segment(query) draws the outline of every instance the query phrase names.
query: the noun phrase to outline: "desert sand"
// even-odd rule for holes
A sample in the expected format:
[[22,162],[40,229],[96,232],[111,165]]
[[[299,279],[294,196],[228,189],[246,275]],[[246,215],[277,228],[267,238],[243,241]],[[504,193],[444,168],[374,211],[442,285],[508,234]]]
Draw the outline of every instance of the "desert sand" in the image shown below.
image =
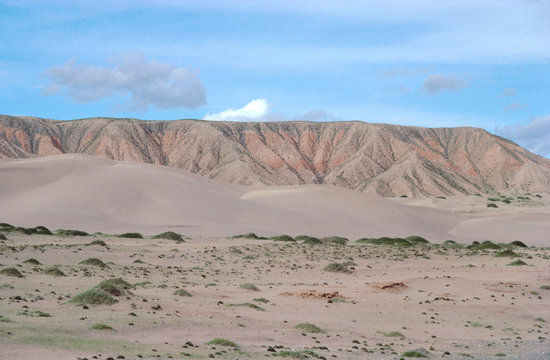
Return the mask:
[[135,231],[150,235],[169,230],[191,235],[225,236],[249,232],[268,236],[281,234],[322,236],[337,235],[351,238],[420,235],[434,242],[441,242],[448,239],[459,241],[523,241],[530,245],[548,246],[550,229],[550,195],[530,196],[529,201],[517,200],[510,204],[502,204],[497,208],[487,208],[487,196],[457,196],[446,199],[432,198],[427,199],[387,198],[326,185],[280,186],[239,186],[227,184],[181,170],[155,165],[126,162],[116,162],[79,154],[71,154],[29,159],[0,159],[0,218],[4,222],[25,226],[43,225],[52,228],[75,228],[91,232],[117,233]]
[[[175,169],[154,165],[109,161],[83,155],[64,155],[26,160],[0,160],[0,222],[27,228],[41,225],[51,229],[77,229],[93,234],[88,236],[28,234],[2,225],[5,240],[0,240],[0,359],[218,358],[237,359],[274,357],[323,359],[397,359],[422,354],[433,359],[495,358],[518,359],[545,359],[549,358],[550,284],[550,208],[547,194],[501,194],[514,199],[510,204],[483,196],[414,199],[381,197],[323,185],[264,187],[244,187],[226,184]],[[359,238],[421,236],[431,241],[410,246],[354,242]],[[261,236],[281,235],[342,236],[350,240],[326,239],[318,245],[286,238],[264,239],[231,236],[251,232]],[[182,241],[150,237],[166,231],[183,234]],[[116,236],[125,232],[141,232],[144,237],[128,238]],[[488,247],[466,244],[492,239]],[[90,290],[95,294],[78,301],[78,295]],[[520,240],[529,247],[514,246],[509,243]],[[100,286],[105,279],[123,279]],[[490,201],[499,207],[486,207]]]

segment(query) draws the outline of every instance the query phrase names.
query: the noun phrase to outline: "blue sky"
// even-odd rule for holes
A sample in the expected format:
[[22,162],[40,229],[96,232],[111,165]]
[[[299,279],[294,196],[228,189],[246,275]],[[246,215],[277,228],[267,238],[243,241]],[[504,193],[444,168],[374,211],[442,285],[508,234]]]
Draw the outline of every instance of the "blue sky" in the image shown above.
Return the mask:
[[102,116],[168,120],[186,118],[259,121],[304,119],[313,121],[354,120],[434,127],[461,126],[481,127],[514,140],[540,155],[550,155],[550,1],[423,1],[243,1],[32,1],[0,1],[0,113],[62,119]]

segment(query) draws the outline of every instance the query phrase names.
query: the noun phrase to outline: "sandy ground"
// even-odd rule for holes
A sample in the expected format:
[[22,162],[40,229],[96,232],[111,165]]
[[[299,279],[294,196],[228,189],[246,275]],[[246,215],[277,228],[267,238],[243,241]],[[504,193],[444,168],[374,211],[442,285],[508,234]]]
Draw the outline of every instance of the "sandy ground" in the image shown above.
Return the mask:
[[[328,186],[244,187],[229,185],[178,170],[154,165],[114,162],[81,155],[66,155],[26,160],[0,160],[0,221],[18,226],[74,229],[112,234],[135,231],[151,235],[171,230],[186,235],[185,243],[159,239],[127,239],[102,234],[86,237],[62,237],[6,232],[7,240],[0,240],[0,270],[14,268],[21,272],[21,278],[0,274],[0,359],[218,358],[239,359],[279,356],[283,358],[398,359],[414,349],[435,358],[463,359],[467,358],[546,359],[550,357],[549,325],[550,319],[550,194],[508,194],[481,196],[417,199],[400,198],[388,199]],[[495,250],[446,249],[438,246],[406,248],[354,244],[359,237],[422,235],[435,244],[451,239],[461,243],[488,240],[508,243],[518,239],[532,247],[515,249],[527,266],[507,266],[515,259],[495,257]],[[67,302],[108,278],[121,278],[136,286],[119,294],[114,305],[75,305]],[[266,236],[282,234],[349,237],[348,245],[311,245],[264,240],[227,238],[231,235],[252,232]],[[325,265],[348,262],[349,273],[324,271]],[[238,347],[206,344],[214,338],[229,339]],[[108,267],[78,264],[88,258],[100,258]],[[54,265],[67,276],[54,277],[44,271]],[[294,328],[301,323],[312,323],[322,332]],[[99,322],[111,326],[112,330],[90,329]],[[173,294],[177,289],[186,289],[191,297]],[[31,257],[39,260],[38,266],[23,262]],[[103,240],[108,246],[89,245],[95,240]],[[258,291],[242,288],[242,284],[254,284]],[[486,207],[492,201],[498,208]]]
[[[310,245],[263,240],[192,236],[182,242],[148,239],[127,239],[105,236],[60,238],[52,236],[10,234],[0,244],[0,268],[14,267],[22,273],[23,279],[0,274],[0,314],[5,321],[0,323],[0,359],[18,359],[137,358],[213,358],[242,359],[291,354],[296,358],[395,359],[412,350],[427,351],[432,358],[462,359],[466,358],[547,359],[550,355],[550,289],[550,249],[520,248],[514,250],[528,266],[506,266],[514,259],[494,257],[495,250],[477,251],[431,247],[402,248],[353,244],[343,245]],[[87,309],[67,302],[73,297],[111,277],[119,277],[137,286],[121,296],[115,305],[90,305]],[[349,273],[323,271],[325,265],[348,262]],[[237,348],[205,344],[216,337],[236,342]],[[295,328],[300,323],[311,323],[323,330],[318,334]],[[108,264],[105,268],[78,263],[92,256]],[[54,264],[66,277],[47,276],[43,271]],[[109,325],[113,330],[90,330],[97,322]],[[191,296],[173,295],[177,289],[185,289]],[[89,245],[93,240],[103,240],[108,246]],[[257,291],[242,288],[245,283],[255,284]],[[36,258],[41,265],[23,263],[29,258]],[[50,317],[39,317],[35,310],[47,313]]]
[[435,242],[451,239],[456,241],[489,240],[500,242],[520,240],[530,245],[548,246],[550,229],[550,194],[504,194],[514,200],[509,204],[497,202],[499,208],[487,208],[488,196],[466,196],[443,199],[389,199],[325,185],[274,187],[241,187],[223,183],[175,169],[154,165],[110,161],[79,154],[71,154],[22,160],[0,159],[0,221],[28,227],[42,225],[52,228],[76,228],[91,232],[118,233],[132,231],[153,234],[169,230],[191,235],[224,236],[252,231],[265,236],[286,233],[292,235],[306,234],[316,236],[340,235],[356,239],[361,237],[421,235]]

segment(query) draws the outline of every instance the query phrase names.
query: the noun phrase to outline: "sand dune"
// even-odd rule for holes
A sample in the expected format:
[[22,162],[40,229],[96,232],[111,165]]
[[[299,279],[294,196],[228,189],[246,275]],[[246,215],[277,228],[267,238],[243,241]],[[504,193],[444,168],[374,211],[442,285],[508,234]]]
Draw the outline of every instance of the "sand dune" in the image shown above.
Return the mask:
[[[543,245],[550,226],[550,215],[540,210],[535,214],[524,213],[520,215],[508,214],[495,218],[493,214],[465,215],[432,206],[412,206],[377,196],[325,185],[266,187],[260,186],[246,187],[227,184],[176,169],[155,165],[111,161],[80,154],[68,154],[24,160],[0,159],[0,220],[22,226],[35,226],[40,224],[54,228],[74,228],[94,232],[117,233],[127,231],[137,231],[150,234],[168,230],[197,235],[229,235],[251,231],[263,235],[288,233],[292,235],[307,234],[318,236],[337,235],[350,237],[422,235],[434,241],[449,239],[468,241],[490,239],[499,241],[514,240],[523,233],[529,242]],[[514,239],[505,239],[512,230]]]

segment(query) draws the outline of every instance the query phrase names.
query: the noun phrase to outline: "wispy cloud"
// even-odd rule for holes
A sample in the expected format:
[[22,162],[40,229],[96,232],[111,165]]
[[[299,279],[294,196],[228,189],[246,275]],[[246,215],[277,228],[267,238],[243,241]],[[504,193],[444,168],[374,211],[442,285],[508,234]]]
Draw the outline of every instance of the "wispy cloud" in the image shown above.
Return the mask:
[[379,75],[383,76],[384,77],[388,77],[407,76],[419,74],[426,73],[434,70],[434,66],[429,66],[431,67],[411,68],[397,68],[383,69],[379,71]]
[[509,138],[533,152],[545,156],[550,156],[550,115],[539,117],[532,117],[527,124],[519,124],[512,126],[504,126],[495,130],[496,133],[504,137]]
[[513,104],[506,105],[503,109],[504,112],[507,113],[512,111],[519,110],[527,108],[527,105],[525,105],[517,103],[511,103]]
[[501,97],[506,98],[512,97],[516,95],[516,90],[512,88],[507,88],[505,89],[504,89],[501,95]]
[[195,108],[206,103],[206,91],[196,71],[154,61],[148,61],[144,54],[134,54],[115,59],[112,66],[77,64],[75,59],[49,69],[45,72],[45,76],[52,81],[44,90],[43,95],[52,95],[64,90],[72,100],[82,103],[90,102],[116,95],[131,95],[130,104],[121,105],[132,110],[145,111],[151,106],[165,109],[182,107]]
[[456,91],[465,88],[466,84],[465,80],[458,78],[454,75],[448,75],[448,76],[438,73],[440,74],[433,74],[428,76],[425,80],[422,87],[423,91],[424,91],[430,94],[436,94],[445,91]]

